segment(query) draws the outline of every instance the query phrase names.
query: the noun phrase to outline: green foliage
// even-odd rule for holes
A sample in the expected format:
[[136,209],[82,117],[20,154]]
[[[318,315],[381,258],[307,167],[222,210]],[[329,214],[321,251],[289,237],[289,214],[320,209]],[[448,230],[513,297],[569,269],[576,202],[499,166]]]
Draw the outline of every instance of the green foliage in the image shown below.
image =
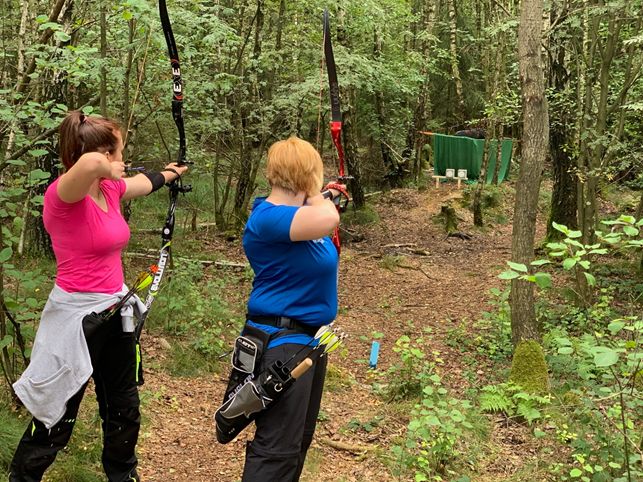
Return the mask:
[[494,309],[488,312],[482,312],[482,318],[475,323],[478,333],[473,344],[477,352],[490,358],[495,361],[507,360],[513,351],[513,346],[511,336],[511,316],[509,303],[508,301],[510,290],[508,289],[501,291],[496,288],[492,288],[490,292],[493,298],[488,302]]
[[[462,444],[462,439],[474,432],[476,416],[470,401],[455,398],[443,385],[440,376],[435,373],[424,378],[419,402],[413,407],[404,444],[392,447],[392,451],[405,468],[413,473],[416,481],[441,480],[440,475],[450,472],[450,466],[461,453],[458,447]],[[417,359],[417,354],[411,356]]]
[[[620,253],[628,254],[640,252],[643,247],[643,239],[640,239],[640,230],[643,225],[643,219],[637,221],[633,216],[622,215],[615,220],[606,220],[601,223],[607,226],[612,226],[610,232],[595,231],[598,243],[584,244],[580,242],[582,235],[581,231],[571,230],[562,224],[552,223],[553,227],[566,237],[561,241],[547,243],[548,253],[551,258],[560,260],[563,269],[574,274],[574,290],[581,305],[585,306],[590,305],[594,297],[594,290],[597,285],[597,279],[591,271],[593,260],[596,256],[614,255]],[[525,264],[508,261],[509,269],[500,274],[499,278],[505,280],[519,279],[534,282],[541,288],[548,288],[552,286],[551,274],[542,272],[530,273],[530,269]],[[551,263],[550,259],[539,259],[529,263],[533,267],[540,267]]]
[[637,426],[643,407],[639,380],[643,357],[640,340],[643,333],[643,319],[635,314],[608,319],[605,305],[613,305],[613,300],[606,296],[600,302],[586,310],[586,330],[576,330],[576,334],[572,334],[565,325],[552,329],[545,338],[545,345],[549,352],[548,359],[556,379],[571,412],[570,423],[574,423],[576,435],[562,440],[572,446],[575,465],[567,474],[572,478],[587,477],[591,480],[628,480],[628,469],[632,481],[642,476],[640,457],[635,449],[643,441],[643,436]]
[[510,377],[510,381],[521,387],[526,392],[532,394],[547,394],[549,391],[548,370],[542,348],[536,340],[523,340],[518,343],[515,349],[513,357]]
[[344,213],[342,215],[342,224],[348,226],[360,226],[377,224],[379,221],[379,215],[371,205],[367,205],[363,208],[358,210],[354,209],[349,209]]
[[512,382],[495,385],[489,385],[482,388],[479,398],[480,409],[484,412],[498,412],[503,413],[509,418],[520,418],[530,424],[536,420],[543,418],[541,411],[543,407],[547,407],[551,402],[551,397],[547,395],[543,396],[526,390]]
[[428,360],[423,350],[424,338],[417,338],[413,340],[408,336],[402,335],[395,343],[393,351],[399,355],[400,359],[399,363],[393,364],[386,372],[384,378],[388,383],[384,388],[383,393],[386,399],[390,401],[400,401],[420,397],[426,385],[432,383],[438,383],[440,378],[435,372],[435,364]]
[[[536,283],[541,288],[547,288],[551,287],[551,275],[543,272],[537,272],[533,274],[529,274],[529,269],[525,264],[508,261],[506,262],[510,269],[503,272],[498,276],[499,279],[506,280],[518,279]],[[531,263],[532,266],[540,266],[549,262],[546,260],[536,260]]]
[[549,256],[553,258],[560,258],[564,269],[575,273],[576,294],[584,305],[590,304],[593,297],[593,289],[597,284],[596,277],[590,272],[594,256],[614,255],[619,252],[631,252],[640,251],[643,246],[643,239],[639,239],[640,229],[643,224],[643,219],[638,221],[633,216],[621,215],[618,219],[601,221],[604,225],[613,227],[607,234],[600,231],[595,232],[598,242],[590,244],[583,244],[578,240],[583,236],[580,231],[571,230],[565,226],[553,222],[552,226],[566,237],[560,242],[548,243]]
[[185,377],[192,377],[201,375],[212,372],[218,368],[218,357],[208,356],[196,348],[194,343],[186,343],[180,338],[172,340],[171,347],[171,356],[165,365],[168,371],[172,376]]
[[[151,326],[162,326],[165,331],[188,341],[190,347],[202,355],[210,358],[223,354],[227,349],[226,334],[240,327],[240,321],[231,312],[226,301],[219,295],[225,287],[225,280],[221,278],[210,279],[205,276],[200,263],[182,261],[164,281],[164,286],[150,318]],[[186,354],[184,348],[177,348],[177,355],[183,358]]]
[[383,423],[384,417],[380,416],[376,416],[363,422],[355,418],[353,418],[347,423],[346,428],[351,431],[356,432],[360,432],[371,433]]
[[330,392],[338,392],[347,390],[354,385],[355,381],[352,375],[346,370],[341,367],[331,363],[328,363],[327,367],[327,371],[324,383],[324,390]]
[[[95,399],[92,394],[87,394],[85,398],[90,399],[90,403],[83,403],[80,414],[75,425],[73,435],[67,448],[61,452],[56,459],[56,463],[47,471],[43,480],[47,482],[99,482],[105,479],[101,465],[102,441],[100,423],[97,411]],[[23,411],[23,416],[19,418],[17,412],[9,407],[8,403],[0,400],[0,474],[7,474],[10,463],[19,440],[27,428],[30,418],[27,413]]]
[[9,465],[13,457],[14,452],[18,442],[24,431],[26,426],[26,420],[17,418],[16,414],[10,408],[8,403],[0,398],[0,475],[8,473]]
[[[481,195],[481,205],[484,210],[493,209],[498,207],[502,204],[503,191],[501,187],[491,184],[485,186]],[[473,200],[474,194],[477,188],[476,184],[472,184],[466,186],[463,190],[463,195],[461,203],[463,207],[471,208]]]
[[1,330],[5,335],[0,341],[0,350],[6,355],[0,358],[0,366],[3,372],[7,374],[6,381],[13,383],[26,366],[31,353],[31,348],[40,314],[45,303],[45,299],[50,283],[48,273],[39,267],[33,267],[26,263],[22,262],[17,266],[10,262],[5,262],[0,270],[0,275],[5,276],[4,302],[7,310],[0,319]]

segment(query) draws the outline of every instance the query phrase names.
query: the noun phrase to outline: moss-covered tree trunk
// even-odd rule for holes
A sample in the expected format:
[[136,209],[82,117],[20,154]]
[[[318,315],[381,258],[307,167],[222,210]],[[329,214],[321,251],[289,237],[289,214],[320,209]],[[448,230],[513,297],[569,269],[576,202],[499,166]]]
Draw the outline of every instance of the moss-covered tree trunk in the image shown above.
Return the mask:
[[525,391],[529,393],[540,394],[547,394],[549,390],[548,370],[542,347],[536,340],[522,340],[515,348],[510,375],[510,381],[518,385]]
[[448,235],[454,233],[458,231],[458,220],[457,215],[455,209],[451,205],[447,204],[448,205],[442,205],[439,217],[444,224],[445,231]]

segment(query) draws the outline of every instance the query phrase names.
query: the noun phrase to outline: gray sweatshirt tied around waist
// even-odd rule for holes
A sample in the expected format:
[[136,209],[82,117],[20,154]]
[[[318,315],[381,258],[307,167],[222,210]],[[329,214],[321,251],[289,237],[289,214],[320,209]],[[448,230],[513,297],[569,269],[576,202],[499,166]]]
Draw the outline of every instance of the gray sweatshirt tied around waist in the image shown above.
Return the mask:
[[[112,295],[97,293],[68,293],[55,284],[50,294],[42,314],[32,351],[30,364],[19,379],[13,386],[16,394],[32,415],[49,429],[61,420],[66,410],[67,401],[87,383],[93,371],[88,348],[82,327],[82,321],[85,316],[93,312],[100,313],[116,303],[126,294],[127,288],[124,284],[121,291]],[[133,296],[121,310],[124,332],[132,332],[134,328],[134,316],[140,317],[145,312],[145,306],[137,296]]]

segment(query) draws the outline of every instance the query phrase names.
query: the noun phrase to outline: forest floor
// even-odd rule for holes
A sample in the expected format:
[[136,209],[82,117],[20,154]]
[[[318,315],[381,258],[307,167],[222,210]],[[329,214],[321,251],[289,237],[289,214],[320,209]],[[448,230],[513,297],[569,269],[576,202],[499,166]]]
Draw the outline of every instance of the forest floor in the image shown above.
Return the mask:
[[[333,352],[318,426],[302,477],[304,481],[370,481],[413,480],[413,474],[393,475],[400,464],[389,450],[394,443],[403,443],[411,405],[403,406],[388,403],[374,391],[374,383],[387,384],[386,371],[400,358],[393,348],[399,336],[425,337],[424,353],[435,358],[446,387],[455,394],[461,394],[468,388],[499,381],[501,376],[490,360],[472,350],[468,354],[459,341],[464,336],[474,341],[477,329],[474,323],[486,311],[491,311],[489,289],[504,286],[497,276],[510,256],[512,199],[502,200],[508,221],[480,230],[473,230],[470,211],[459,207],[460,229],[473,237],[467,240],[445,236],[443,226],[434,220],[443,203],[461,198],[462,192],[451,184],[425,190],[395,190],[369,199],[380,219],[375,225],[357,227],[363,240],[344,245],[340,267],[340,308],[336,324],[349,334],[346,353]],[[214,438],[213,415],[222,398],[228,373],[188,378],[173,377],[163,370],[154,368],[167,351],[167,342],[148,334],[144,342],[148,364],[143,394],[145,421],[139,447],[140,471],[145,481],[238,481],[242,471],[246,441],[252,438],[252,430],[248,429],[229,445],[219,445]],[[487,443],[483,454],[466,453],[466,440],[463,454],[476,481],[546,480],[530,471],[542,454],[527,426],[505,424],[499,417],[488,416]],[[240,246],[221,241],[222,256],[232,261],[245,261]],[[378,336],[381,344],[379,363],[376,370],[369,370],[367,361],[372,340]],[[236,296],[242,313],[242,300],[250,286],[244,286]]]

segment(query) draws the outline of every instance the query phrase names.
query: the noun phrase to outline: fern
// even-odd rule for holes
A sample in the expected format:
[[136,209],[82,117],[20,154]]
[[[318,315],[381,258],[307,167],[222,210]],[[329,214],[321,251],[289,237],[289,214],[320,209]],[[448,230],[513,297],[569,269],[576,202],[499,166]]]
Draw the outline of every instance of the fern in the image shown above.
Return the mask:
[[483,388],[479,400],[481,410],[487,412],[503,412],[509,415],[513,412],[514,403],[511,398],[506,392],[502,385],[495,386],[491,385]]
[[533,401],[529,400],[526,400],[518,402],[517,407],[517,413],[522,417],[530,424],[535,420],[541,417],[541,413],[538,409],[534,407]]
[[483,388],[479,398],[480,407],[482,411],[486,412],[503,413],[510,418],[516,414],[530,424],[535,420],[541,418],[540,408],[549,404],[552,399],[548,396],[541,396],[524,392],[521,387],[511,382],[497,385],[488,385]]

